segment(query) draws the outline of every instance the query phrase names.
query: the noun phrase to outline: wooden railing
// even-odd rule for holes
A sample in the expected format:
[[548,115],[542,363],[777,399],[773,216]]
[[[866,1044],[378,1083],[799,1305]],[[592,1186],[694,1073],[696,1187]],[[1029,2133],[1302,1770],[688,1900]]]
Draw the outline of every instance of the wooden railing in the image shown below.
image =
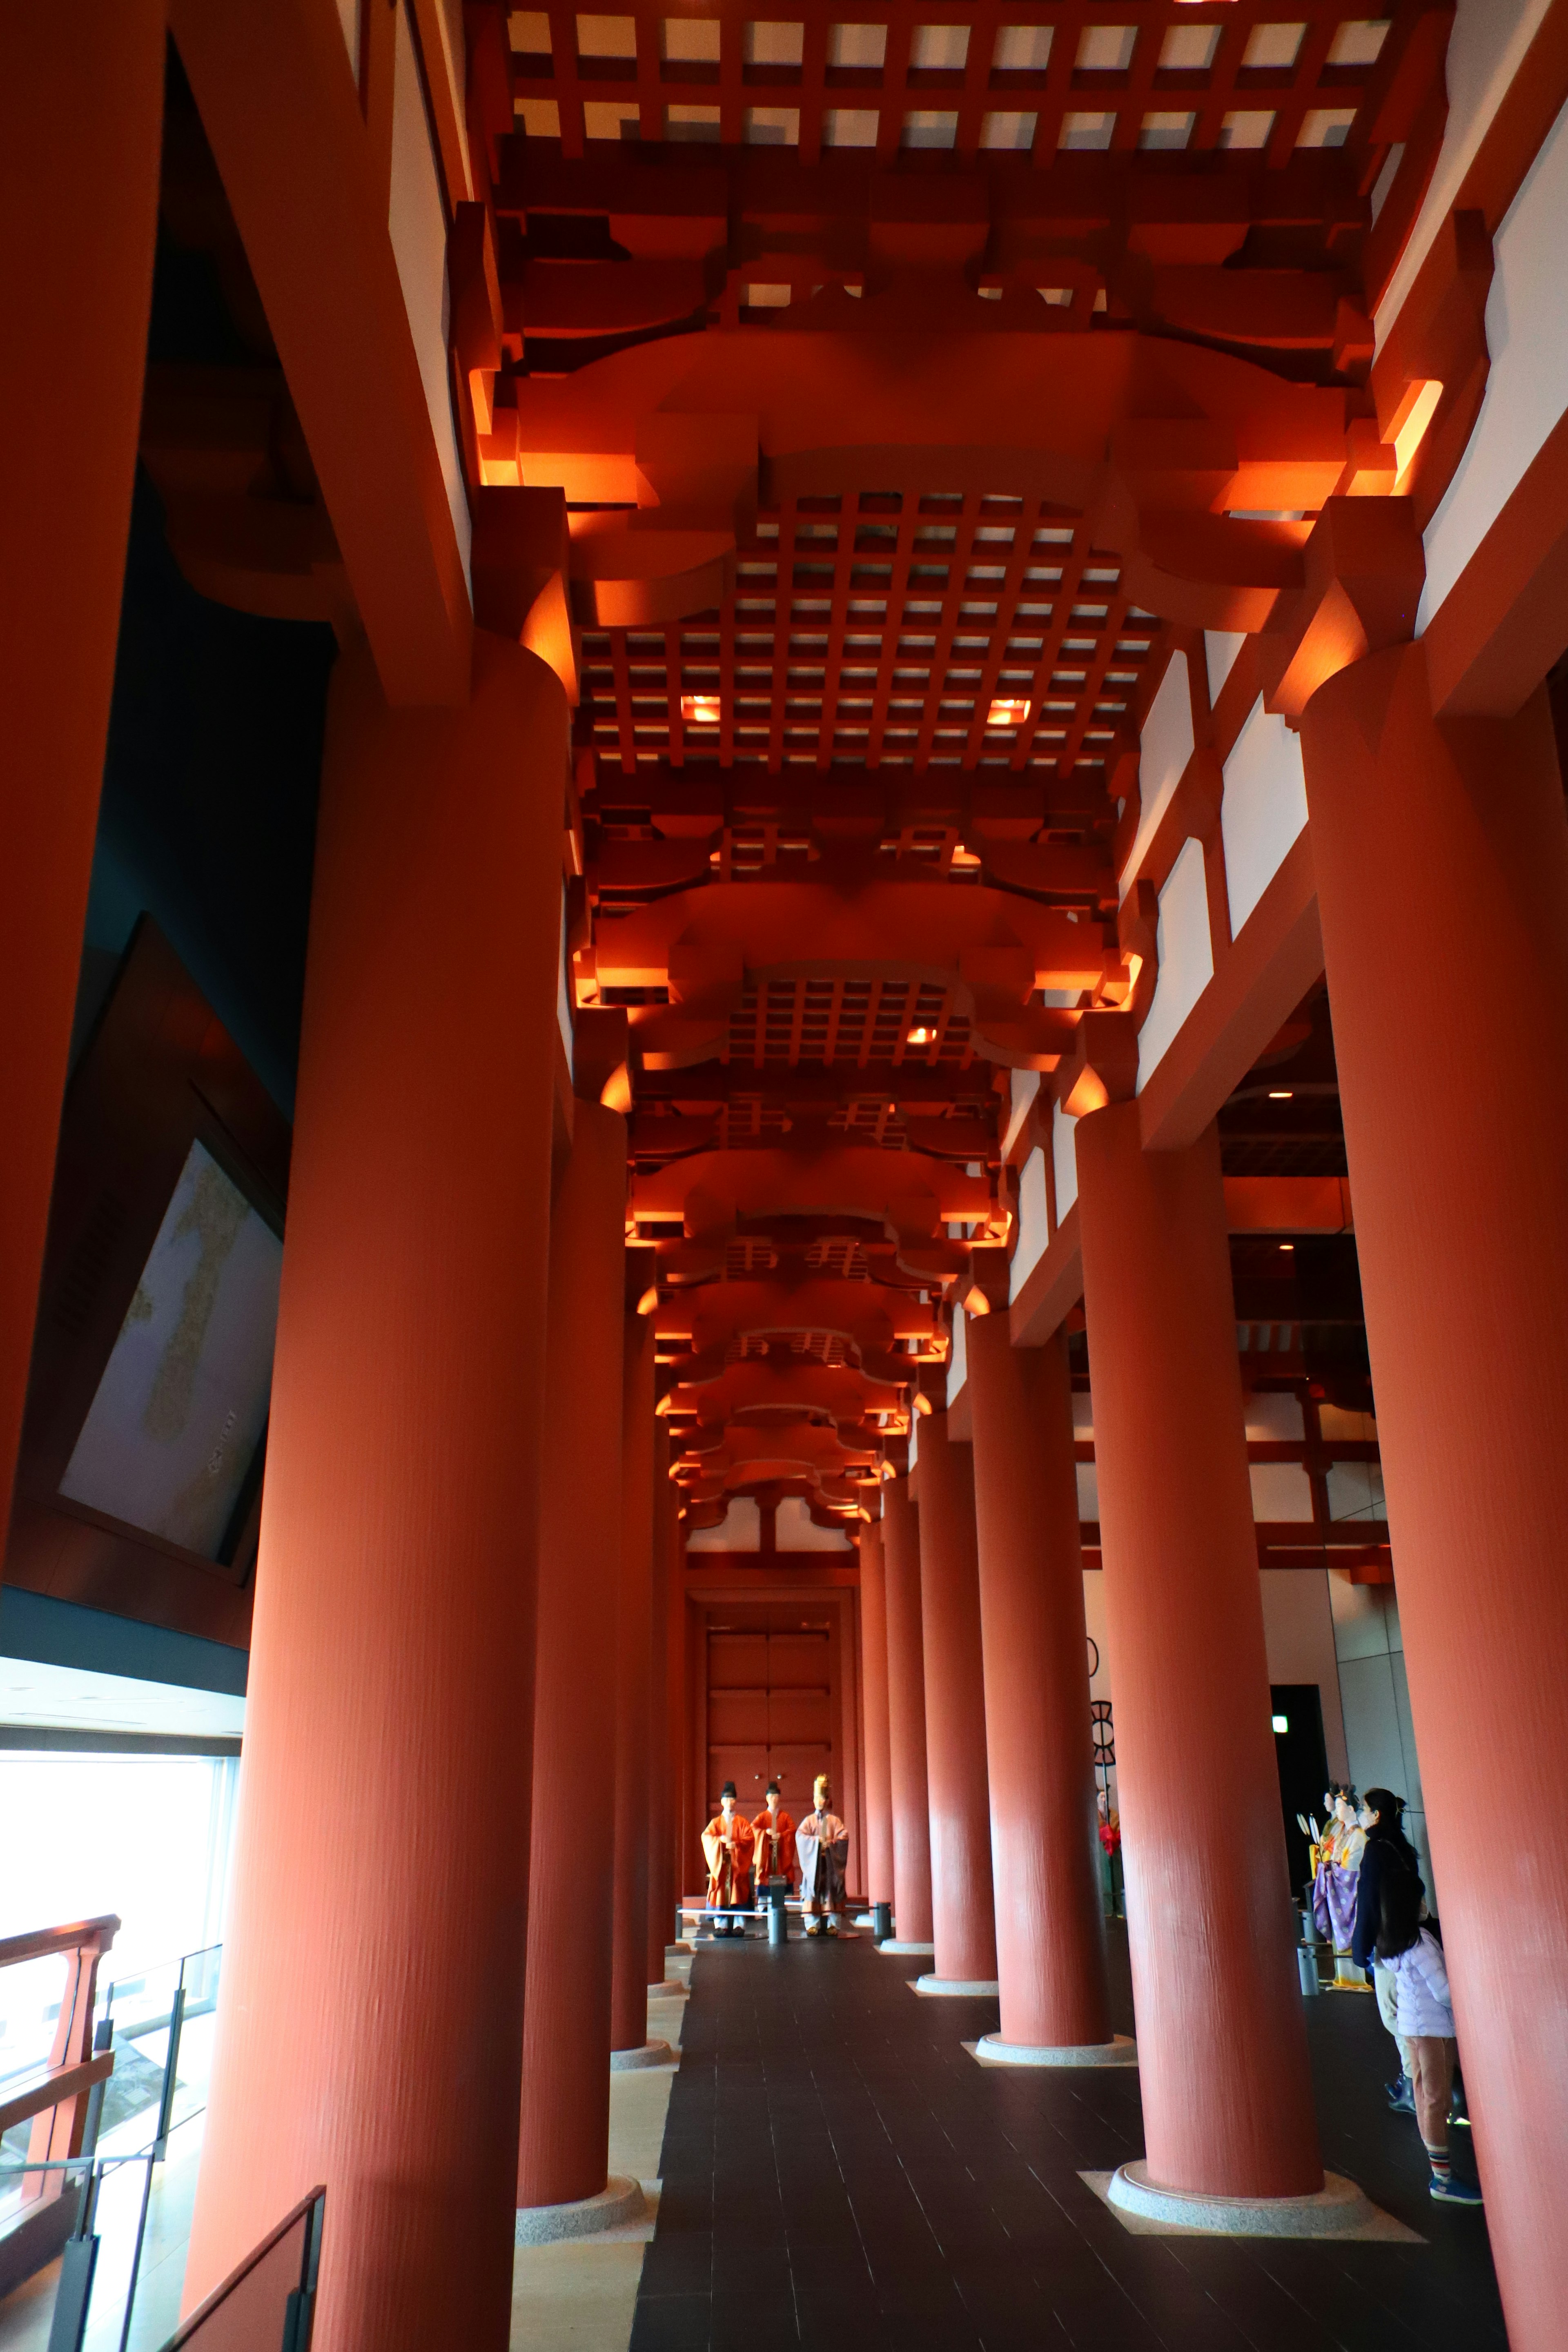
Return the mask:
[[81,2154],[90,2095],[113,2071],[113,2052],[93,2052],[98,1969],[121,1925],[118,1916],[108,1916],[0,1938],[0,1970],[58,1955],[66,1961],[58,2023],[47,2060],[8,2083],[0,2097],[0,2134],[31,2119],[26,2164],[38,2168],[23,2173],[19,2210],[0,2237],[0,2292],[8,2288],[52,2258],[73,2223],[79,2185],[63,2163]]

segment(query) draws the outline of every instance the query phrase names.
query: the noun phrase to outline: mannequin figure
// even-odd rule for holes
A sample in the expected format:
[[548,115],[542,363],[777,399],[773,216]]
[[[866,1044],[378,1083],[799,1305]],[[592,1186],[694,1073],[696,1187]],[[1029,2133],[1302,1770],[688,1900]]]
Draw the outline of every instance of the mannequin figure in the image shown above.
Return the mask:
[[1332,1927],[1328,1906],[1329,1871],[1333,1861],[1339,1825],[1335,1812],[1336,1801],[1341,1792],[1337,1784],[1331,1784],[1323,1798],[1324,1820],[1321,1831],[1315,1819],[1311,1824],[1314,1841],[1311,1851],[1313,1866],[1312,1906],[1314,1923],[1321,1939],[1332,1943]]
[[752,1821],[755,1836],[754,1880],[757,1908],[763,1907],[768,1880],[783,1876],[792,1890],[799,1885],[801,1875],[795,1843],[795,1825],[783,1805],[782,1793],[776,1778],[768,1782],[764,1809]]
[[744,1934],[738,1914],[752,1906],[751,1868],[754,1840],[752,1823],[737,1809],[735,1783],[726,1780],[721,1790],[720,1811],[702,1832],[702,1844],[710,1873],[706,1908],[715,1916],[714,1934],[727,1937]]
[[826,1775],[819,1775],[814,1783],[814,1811],[800,1825],[795,1833],[807,1937],[835,1936],[838,1933],[837,1916],[844,1906],[845,1870],[849,1835],[846,1825],[831,1810],[831,1791]]
[[1357,1878],[1367,1839],[1357,1817],[1359,1809],[1354,1790],[1334,1786],[1325,1799],[1331,1817],[1320,1842],[1320,1860],[1314,1885],[1314,1918],[1320,1933],[1331,1941],[1336,1956],[1336,1980],[1353,1984],[1362,1981],[1362,1972],[1348,1962],[1355,1922]]

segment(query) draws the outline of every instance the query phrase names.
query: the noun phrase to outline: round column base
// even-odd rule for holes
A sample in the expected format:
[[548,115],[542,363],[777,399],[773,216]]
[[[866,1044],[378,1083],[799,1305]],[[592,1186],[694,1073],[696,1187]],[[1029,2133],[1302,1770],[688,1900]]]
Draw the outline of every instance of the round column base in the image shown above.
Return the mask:
[[516,2210],[515,2244],[535,2245],[584,2237],[644,2217],[647,2206],[637,2181],[622,2176],[611,2176],[605,2189],[591,2198]]
[[1091,2045],[1036,2045],[1007,2042],[997,2034],[986,2034],[975,2044],[975,2055],[981,2063],[1004,2066],[1078,2068],[1138,2065],[1137,2045],[1131,2037],[1116,2035],[1108,2042]]
[[610,2053],[611,2072],[627,2071],[665,2065],[674,2063],[675,2053],[668,2042],[663,2039],[649,2040],[639,2047],[614,2050]]
[[876,1948],[882,1955],[899,1957],[934,1957],[935,1948],[932,1942],[900,1940],[895,1937],[887,1937]]
[[649,1984],[647,1989],[648,1998],[689,1998],[689,1987],[684,1980],[668,1978],[658,1982]]
[[914,1990],[923,1995],[942,1997],[995,1997],[999,1991],[998,1980],[949,1979],[931,1974],[922,1974],[914,1980]]
[[1291,2197],[1230,2197],[1164,2189],[1149,2180],[1146,2165],[1140,2161],[1120,2167],[1110,2180],[1106,2201],[1121,2212],[1171,2227],[1225,2236],[1286,2238],[1333,2237],[1364,2227],[1374,2220],[1376,2211],[1359,2187],[1344,2177],[1325,2171],[1323,2188],[1316,2193]]

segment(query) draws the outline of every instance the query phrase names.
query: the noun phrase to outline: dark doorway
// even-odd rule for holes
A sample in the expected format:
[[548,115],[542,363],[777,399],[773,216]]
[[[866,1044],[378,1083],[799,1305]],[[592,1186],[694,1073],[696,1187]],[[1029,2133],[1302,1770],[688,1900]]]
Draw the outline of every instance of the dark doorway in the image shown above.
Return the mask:
[[1270,1686],[1275,1745],[1292,1890],[1299,1897],[1304,1893],[1309,1876],[1308,1840],[1297,1822],[1298,1812],[1321,1821],[1327,1770],[1320,1689],[1316,1684]]

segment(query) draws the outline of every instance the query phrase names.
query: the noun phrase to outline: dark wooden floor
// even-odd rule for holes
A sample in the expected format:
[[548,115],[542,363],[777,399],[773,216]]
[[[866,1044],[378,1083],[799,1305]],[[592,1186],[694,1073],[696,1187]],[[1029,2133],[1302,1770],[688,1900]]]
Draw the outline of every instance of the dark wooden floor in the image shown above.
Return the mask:
[[[699,1953],[665,2138],[658,2229],[646,2258],[630,2352],[773,2352],[784,2346],[889,2352],[1004,2352],[1084,2347],[1098,2352],[1231,2352],[1247,2346],[1267,2352],[1490,2352],[1505,2344],[1482,2214],[1434,2206],[1414,2121],[1388,2115],[1381,2085],[1394,2072],[1394,2051],[1368,1997],[1325,1997],[1308,2005],[1326,2159],[1429,2242],[1420,2246],[1158,2239],[1130,2236],[1078,2177],[1142,2153],[1137,2074],[1132,2070],[1038,2074],[981,2069],[961,2045],[996,2025],[995,2001],[919,1999],[906,1986],[924,1963],[880,1958],[868,1937],[852,1944],[762,1945]],[[1112,1949],[1121,2030],[1132,2028],[1124,1939]]]

